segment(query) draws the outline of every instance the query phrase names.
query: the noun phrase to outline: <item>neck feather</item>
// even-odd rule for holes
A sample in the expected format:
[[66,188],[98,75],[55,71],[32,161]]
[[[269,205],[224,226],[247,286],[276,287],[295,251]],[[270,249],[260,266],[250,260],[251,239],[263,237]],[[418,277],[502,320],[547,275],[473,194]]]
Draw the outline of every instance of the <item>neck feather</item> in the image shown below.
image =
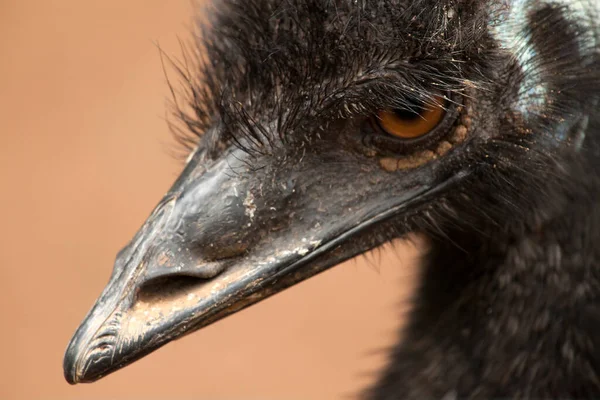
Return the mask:
[[[567,173],[579,184],[557,191],[553,199],[565,205],[558,212],[546,213],[542,210],[531,210],[531,222],[503,230],[494,225],[485,233],[458,231],[448,233],[454,243],[441,239],[433,239],[422,269],[422,280],[408,325],[403,329],[401,342],[392,354],[389,366],[367,397],[376,399],[485,398],[535,397],[540,398],[600,398],[600,303],[600,247],[597,242],[600,237],[600,187],[594,161],[585,161],[586,155],[582,154]],[[590,145],[589,160],[597,160],[595,146]]]

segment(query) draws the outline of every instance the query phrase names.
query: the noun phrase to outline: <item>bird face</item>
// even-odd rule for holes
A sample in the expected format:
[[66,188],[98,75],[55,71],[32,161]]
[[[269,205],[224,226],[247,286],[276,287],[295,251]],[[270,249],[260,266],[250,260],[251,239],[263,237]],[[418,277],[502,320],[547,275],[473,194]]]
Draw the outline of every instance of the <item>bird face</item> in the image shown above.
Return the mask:
[[443,234],[447,225],[498,223],[494,210],[514,207],[515,219],[547,177],[538,173],[539,183],[522,178],[549,166],[559,152],[580,147],[598,92],[597,56],[592,14],[597,12],[592,3],[570,1],[547,3],[543,1],[406,1],[367,2],[306,0],[291,2],[237,1],[222,4],[212,13],[213,22],[199,40],[195,62],[174,64],[186,84],[185,106],[176,99],[176,114],[187,129],[199,137],[184,137],[194,145],[183,172],[130,243],[118,255],[110,281],[69,344],[65,359],[65,378],[72,383],[93,381],[134,361],[170,341],[227,316],[356,255],[415,230]]

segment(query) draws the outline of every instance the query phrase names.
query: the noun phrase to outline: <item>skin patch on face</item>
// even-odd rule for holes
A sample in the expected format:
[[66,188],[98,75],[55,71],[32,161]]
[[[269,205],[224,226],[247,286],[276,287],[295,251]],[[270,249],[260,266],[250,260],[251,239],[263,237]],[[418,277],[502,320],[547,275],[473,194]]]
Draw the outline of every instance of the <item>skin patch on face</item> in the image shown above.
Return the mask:
[[405,170],[417,168],[431,161],[447,154],[454,146],[464,142],[472,125],[472,118],[467,114],[463,114],[457,124],[445,139],[440,141],[434,149],[421,151],[407,156],[397,158],[393,157],[384,157],[379,160],[381,168],[389,172],[394,172],[400,170]]
[[425,151],[419,152],[409,156],[397,159],[395,158],[388,157],[380,159],[380,164],[382,168],[389,172],[392,172],[398,170],[402,170],[415,168],[422,165],[438,157],[434,152],[430,150]]

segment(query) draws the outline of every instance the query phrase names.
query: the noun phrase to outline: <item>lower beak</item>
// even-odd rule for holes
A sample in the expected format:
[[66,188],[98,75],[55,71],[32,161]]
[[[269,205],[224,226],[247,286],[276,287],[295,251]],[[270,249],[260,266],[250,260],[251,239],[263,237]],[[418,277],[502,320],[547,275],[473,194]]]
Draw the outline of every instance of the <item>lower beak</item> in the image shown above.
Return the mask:
[[[69,383],[92,382],[144,356],[170,341],[183,336],[242,309],[320,272],[332,265],[339,263],[350,256],[341,252],[337,257],[320,257],[336,245],[332,243],[318,248],[303,257],[288,250],[283,251],[282,257],[258,261],[240,262],[229,266],[217,276],[209,280],[192,277],[182,276],[160,279],[138,288],[133,277],[115,276],[107,286],[94,307],[77,331],[67,349],[64,364],[65,377]],[[131,279],[127,283],[120,279]]]

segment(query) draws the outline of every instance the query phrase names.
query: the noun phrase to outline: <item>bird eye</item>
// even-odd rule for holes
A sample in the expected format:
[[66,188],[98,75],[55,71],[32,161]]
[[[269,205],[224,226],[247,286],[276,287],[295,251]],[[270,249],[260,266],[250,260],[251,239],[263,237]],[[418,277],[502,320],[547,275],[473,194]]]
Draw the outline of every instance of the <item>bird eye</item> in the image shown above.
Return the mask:
[[434,100],[424,101],[414,99],[407,103],[405,108],[382,110],[376,114],[375,121],[380,128],[387,134],[400,139],[415,139],[423,136],[435,129],[445,117],[445,98],[442,96],[437,96],[432,99]]

